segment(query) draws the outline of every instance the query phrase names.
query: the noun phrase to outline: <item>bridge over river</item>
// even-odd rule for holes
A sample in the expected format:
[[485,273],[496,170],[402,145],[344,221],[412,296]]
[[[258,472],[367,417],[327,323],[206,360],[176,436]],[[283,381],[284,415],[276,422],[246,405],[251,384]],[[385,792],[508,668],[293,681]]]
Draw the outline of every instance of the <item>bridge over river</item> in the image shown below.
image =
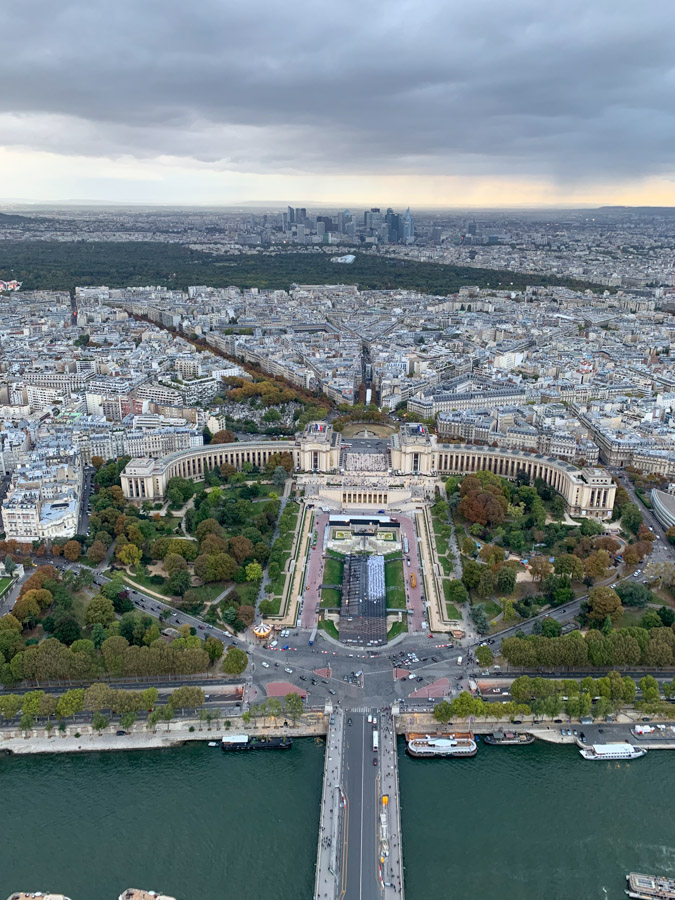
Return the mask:
[[395,723],[391,711],[361,708],[357,710],[338,710],[332,715],[327,740],[314,895],[315,900],[390,900],[404,897],[399,797]]

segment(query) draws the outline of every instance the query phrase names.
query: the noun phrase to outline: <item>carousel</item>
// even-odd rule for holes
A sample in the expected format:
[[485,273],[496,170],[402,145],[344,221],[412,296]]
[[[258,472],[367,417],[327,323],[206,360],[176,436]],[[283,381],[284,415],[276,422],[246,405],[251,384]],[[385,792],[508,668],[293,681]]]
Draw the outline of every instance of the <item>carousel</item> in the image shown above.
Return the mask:
[[262,641],[267,641],[270,636],[272,631],[272,627],[264,622],[260,622],[253,628],[253,632],[256,638]]

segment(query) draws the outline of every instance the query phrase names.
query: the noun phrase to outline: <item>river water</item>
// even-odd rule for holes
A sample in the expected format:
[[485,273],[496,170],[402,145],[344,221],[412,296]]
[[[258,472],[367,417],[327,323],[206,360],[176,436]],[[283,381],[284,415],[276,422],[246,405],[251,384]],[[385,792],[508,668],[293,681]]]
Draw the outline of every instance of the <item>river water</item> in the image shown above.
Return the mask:
[[407,758],[402,741],[399,748],[404,862],[406,869],[406,900],[623,900],[627,871],[675,874],[675,752],[652,752],[632,762],[604,763],[583,760],[575,747],[539,744],[513,748],[482,745],[473,759],[425,760]]
[[182,900],[263,900],[298,900],[312,897],[324,755],[323,747],[308,739],[295,741],[291,751],[227,753],[199,742],[168,750],[0,758],[0,900],[19,889],[63,892],[74,900],[115,900],[126,886],[160,890]]
[[[133,886],[162,890],[182,900],[309,900],[312,896],[324,748],[308,739],[295,741],[291,751],[230,754],[199,744],[161,751],[0,758],[0,900],[17,889],[61,891],[75,900],[115,900],[123,888]],[[657,751],[631,763],[585,763],[574,748],[536,744],[520,748],[480,747],[476,758],[464,760],[421,760],[408,758],[399,742],[406,900],[622,900],[625,872],[632,870],[675,874],[675,754]]]

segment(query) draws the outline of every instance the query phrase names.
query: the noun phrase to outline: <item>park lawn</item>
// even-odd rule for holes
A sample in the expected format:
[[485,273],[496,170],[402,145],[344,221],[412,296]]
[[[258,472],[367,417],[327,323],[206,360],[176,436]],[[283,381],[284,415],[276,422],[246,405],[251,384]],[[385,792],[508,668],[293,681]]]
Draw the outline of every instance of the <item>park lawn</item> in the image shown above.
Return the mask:
[[476,605],[481,605],[485,612],[488,619],[494,618],[502,612],[502,608],[495,602],[491,600],[487,600]]
[[[240,599],[242,605],[250,605],[255,606],[257,597],[258,596],[259,586],[257,582],[245,582],[240,584],[235,584],[235,590]],[[221,590],[225,588],[225,584],[221,584]]]
[[385,564],[385,576],[386,602],[387,608],[400,609],[405,609],[406,605],[403,564],[401,560],[388,560]]
[[[85,627],[85,611],[88,604],[92,598],[86,590],[82,590],[71,595],[72,599],[72,605],[71,612],[81,626]],[[96,590],[95,586],[91,587],[95,592]]]
[[[170,598],[174,596],[166,590],[164,584],[154,584],[149,577],[142,574],[138,574],[134,571],[133,575],[128,575],[124,569],[121,573],[122,580],[128,583],[133,582],[137,585],[147,588],[148,590],[165,597]],[[115,574],[113,573],[105,573],[108,574]]]
[[272,611],[266,615],[273,616],[279,616],[280,612],[282,597],[280,596],[266,596],[266,601],[272,604]]
[[453,574],[454,568],[454,564],[447,557],[441,556],[439,558],[439,562],[443,571],[445,575],[449,576]]
[[341,593],[333,588],[323,588],[321,595],[321,607],[328,608],[335,608],[341,606]]
[[280,575],[273,579],[269,579],[269,587],[271,587],[273,594],[283,594],[286,582],[286,574],[282,572]]
[[337,627],[333,621],[329,620],[319,620],[318,627],[332,637],[337,640],[339,639],[339,635]]
[[344,562],[327,556],[325,563],[323,578],[323,583],[329,585],[341,585],[343,578]]
[[462,615],[457,606],[449,601],[446,605],[447,615],[449,619],[462,620]]
[[387,635],[387,639],[391,640],[401,634],[407,632],[407,622],[405,618],[400,622],[394,622],[388,631]]
[[2,577],[0,580],[0,596],[4,595],[9,588],[12,583],[13,579],[10,577]]
[[196,595],[199,602],[206,603],[215,600],[232,582],[213,582],[188,589]]
[[435,539],[437,551],[439,555],[445,555],[449,549],[449,543],[448,539],[440,535],[436,526],[441,523],[440,521],[432,517],[434,528]]
[[640,622],[643,616],[650,607],[642,608],[643,609],[638,608],[624,607],[624,612],[616,627],[620,628],[640,626]]

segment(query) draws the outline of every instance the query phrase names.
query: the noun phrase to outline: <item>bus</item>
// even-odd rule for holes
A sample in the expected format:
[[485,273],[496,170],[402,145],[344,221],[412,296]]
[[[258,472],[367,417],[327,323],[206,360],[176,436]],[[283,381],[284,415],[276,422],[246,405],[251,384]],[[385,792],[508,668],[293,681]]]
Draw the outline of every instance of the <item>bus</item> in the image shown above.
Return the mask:
[[416,588],[416,577],[415,573],[411,573],[410,578],[410,584],[412,588]]
[[403,549],[405,554],[408,554],[409,550],[409,545],[407,537],[403,536]]
[[317,628],[314,628],[311,633],[310,637],[309,638],[309,646],[313,645],[316,638],[317,630]]
[[377,729],[374,729],[372,736],[372,744],[373,752],[378,752],[379,744],[379,733]]

